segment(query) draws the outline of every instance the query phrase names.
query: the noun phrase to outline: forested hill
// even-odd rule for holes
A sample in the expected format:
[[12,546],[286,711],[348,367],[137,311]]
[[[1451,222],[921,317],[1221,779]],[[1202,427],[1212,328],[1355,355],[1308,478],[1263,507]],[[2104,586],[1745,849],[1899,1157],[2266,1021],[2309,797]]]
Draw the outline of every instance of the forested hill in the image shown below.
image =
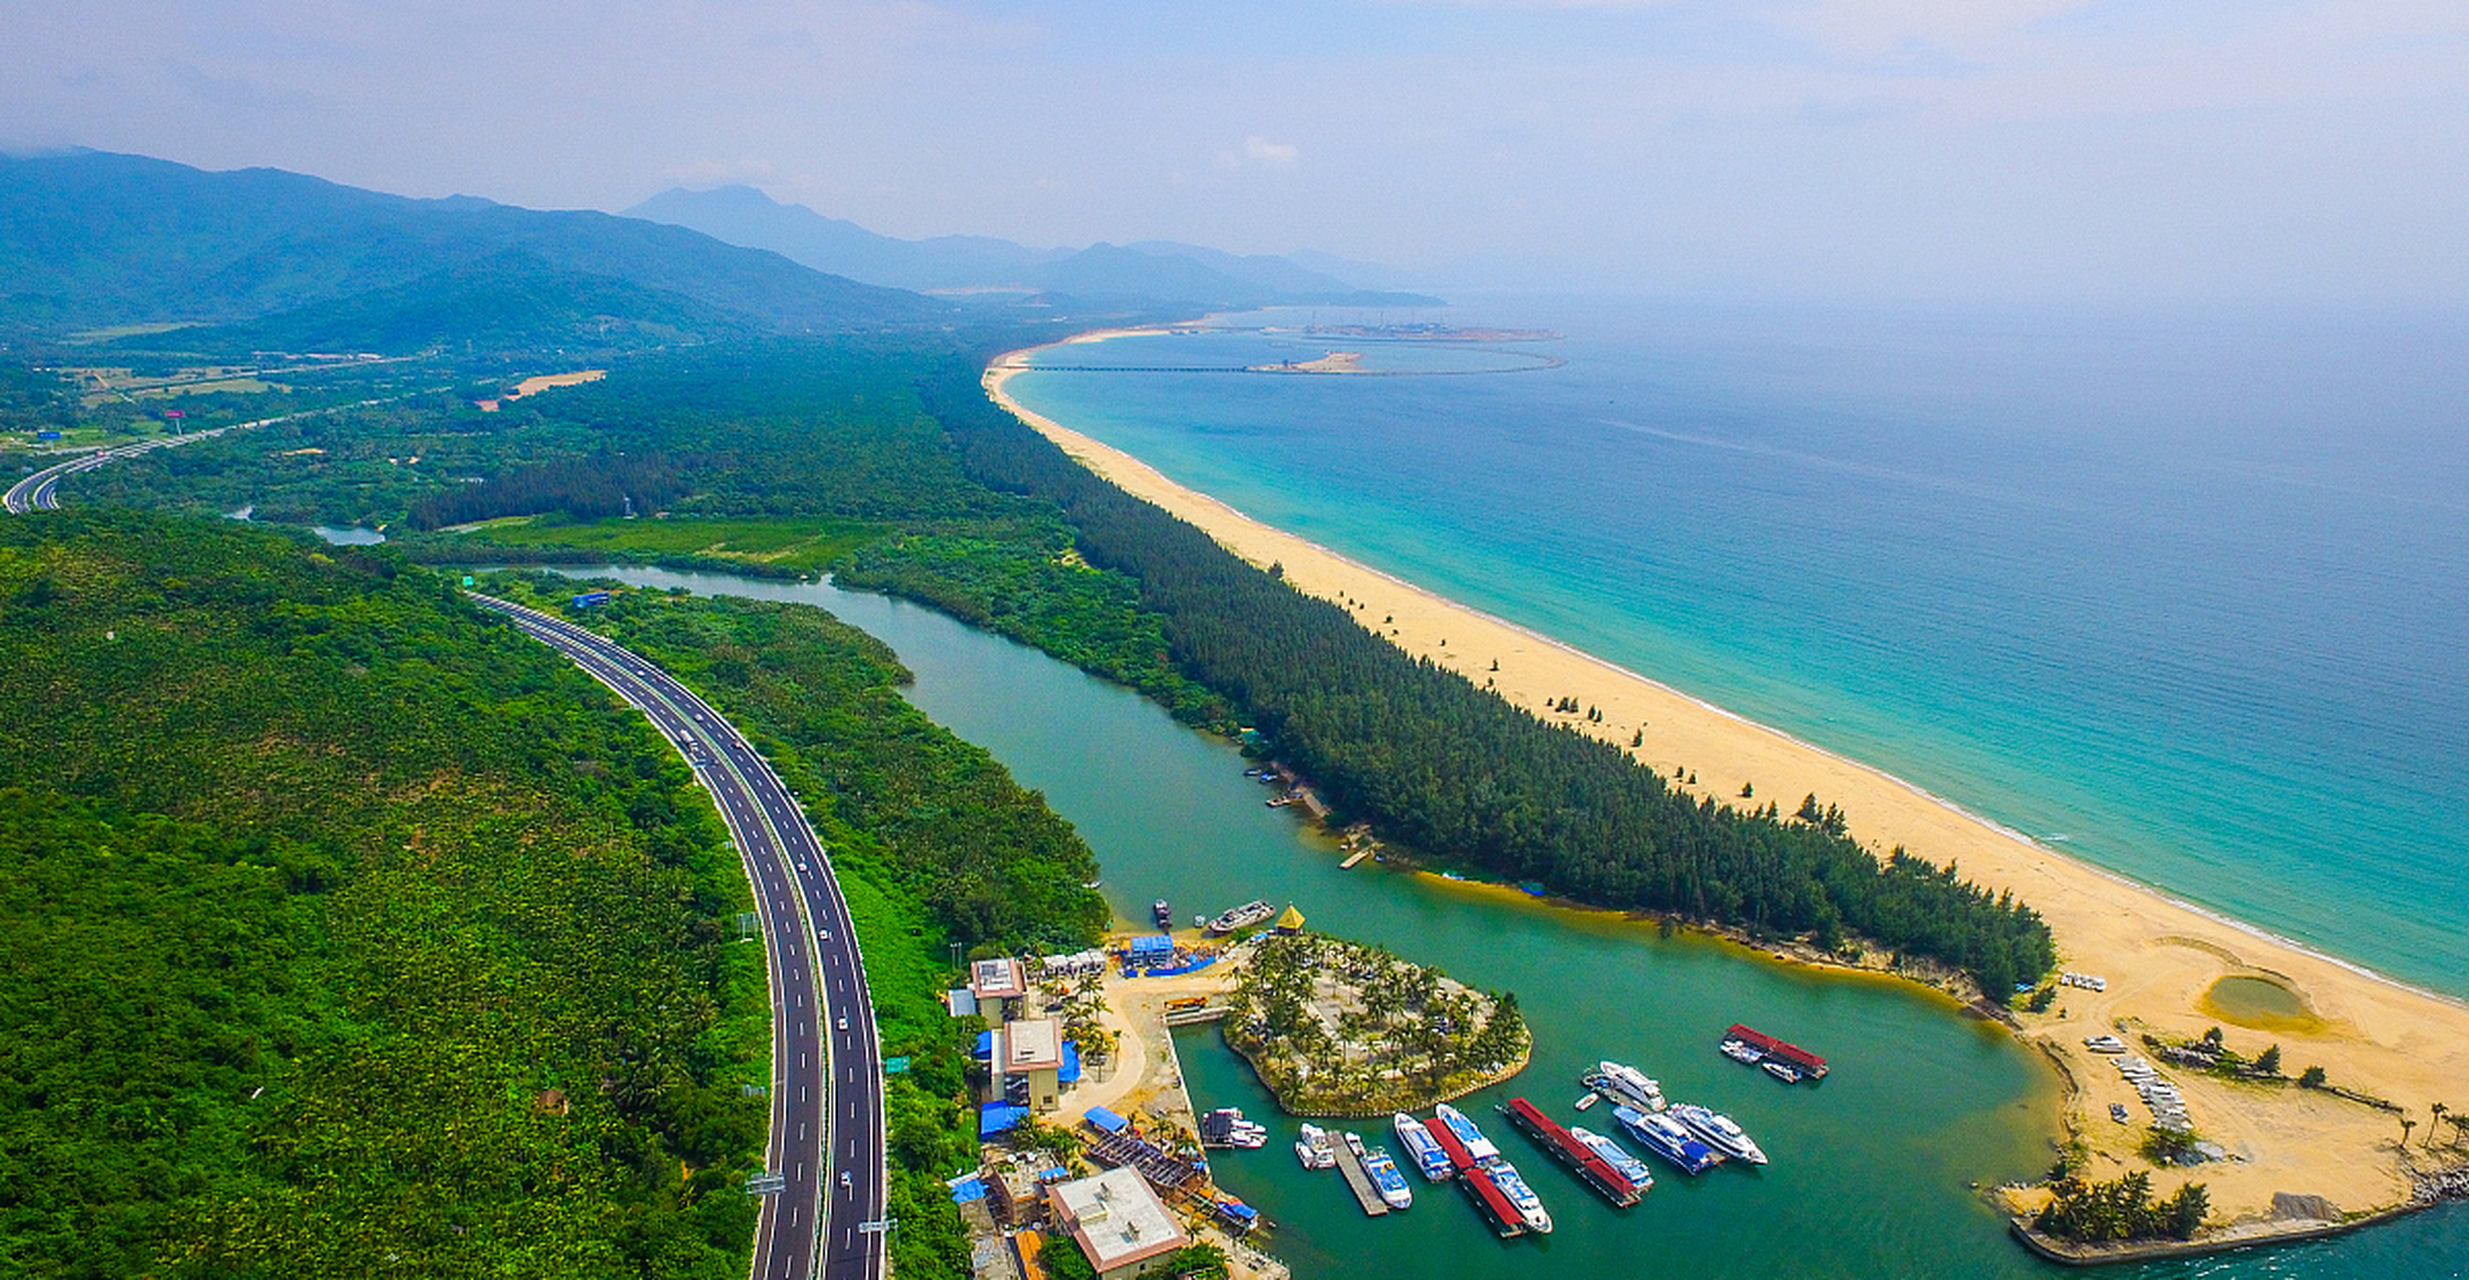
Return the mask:
[[425,279],[494,263],[486,275],[509,275],[508,262],[525,264],[526,287],[585,278],[608,299],[613,284],[632,287],[625,300],[655,299],[673,322],[680,301],[751,327],[790,332],[831,332],[940,321],[951,309],[921,296],[821,273],[773,253],[725,244],[691,230],[591,212],[528,210],[475,199],[420,200],[370,191],[273,169],[210,172],[146,157],[84,151],[0,161],[0,324],[56,330],[160,322],[238,323],[350,298],[373,298]]
[[347,549],[319,550],[246,526],[120,511],[69,512],[0,520],[0,1067],[0,1274],[62,1277],[468,1275],[742,1277],[753,1218],[738,1184],[761,1161],[766,1105],[740,1088],[767,1080],[768,1015],[760,947],[731,943],[746,884],[719,820],[662,740],[559,657],[458,601],[437,576]]

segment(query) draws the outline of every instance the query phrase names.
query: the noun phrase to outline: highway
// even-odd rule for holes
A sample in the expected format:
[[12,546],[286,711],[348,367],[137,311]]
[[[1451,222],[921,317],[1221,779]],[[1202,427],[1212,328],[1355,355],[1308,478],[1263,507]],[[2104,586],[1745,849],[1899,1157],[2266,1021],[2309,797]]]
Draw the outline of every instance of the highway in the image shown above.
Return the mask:
[[683,754],[720,809],[748,870],[766,945],[775,1036],[768,1169],[785,1179],[785,1189],[763,1198],[752,1268],[753,1280],[883,1280],[885,1270],[884,1204],[887,1187],[881,1056],[863,969],[842,896],[810,822],[765,760],[720,714],[652,663],[597,634],[544,612],[473,592],[476,602],[505,614],[525,633],[555,648],[643,713]]
[[[881,1053],[863,966],[842,895],[811,823],[769,765],[719,713],[655,665],[597,634],[552,615],[473,592],[474,601],[508,616],[525,633],[551,646],[645,714],[683,755],[716,803],[745,862],[763,932],[775,1035],[766,1169],[783,1180],[782,1190],[762,1197],[751,1280],[885,1280],[887,1175]],[[33,473],[5,491],[9,514],[58,509],[58,480],[142,452],[353,406],[331,406],[97,451]],[[410,397],[357,401],[362,407]]]
[[0,496],[0,503],[9,514],[25,514],[38,510],[58,510],[57,483],[66,476],[97,468],[114,460],[226,434],[348,408],[370,406],[411,398],[406,395],[364,400],[348,405],[329,406],[172,436],[157,437],[122,446],[94,451],[40,470],[19,481]]

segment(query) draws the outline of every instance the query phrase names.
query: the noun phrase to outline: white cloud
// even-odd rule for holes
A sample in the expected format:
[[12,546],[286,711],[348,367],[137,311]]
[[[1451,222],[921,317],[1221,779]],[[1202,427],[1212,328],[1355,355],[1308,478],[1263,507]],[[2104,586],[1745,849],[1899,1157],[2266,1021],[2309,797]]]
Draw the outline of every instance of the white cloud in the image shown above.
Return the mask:
[[1284,168],[1292,168],[1300,158],[1299,146],[1291,144],[1273,143],[1257,135],[1246,137],[1243,147],[1243,158],[1249,162]]

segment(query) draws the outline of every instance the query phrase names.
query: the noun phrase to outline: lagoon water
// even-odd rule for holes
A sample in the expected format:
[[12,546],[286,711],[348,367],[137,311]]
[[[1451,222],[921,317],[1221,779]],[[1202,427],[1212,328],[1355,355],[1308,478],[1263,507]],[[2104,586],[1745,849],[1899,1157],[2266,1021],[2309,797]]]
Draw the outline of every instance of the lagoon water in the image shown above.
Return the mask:
[[[2458,319],[1821,313],[1502,297],[1427,319],[1560,329],[1565,340],[1496,348],[1564,357],[1552,371],[1447,378],[1031,371],[1008,384],[1020,401],[1276,526],[1901,776],[2084,858],[2345,958],[2453,994],[2469,994],[2469,866],[2453,830],[2469,803],[2469,363]],[[1361,350],[1366,369],[1404,372],[1467,368],[1499,358],[1442,345],[1232,330],[1116,339],[1041,353],[1043,363],[1240,367]],[[1301,325],[1305,312],[1228,320]]]
[[[2040,1277],[2061,1275],[2012,1246],[1967,1184],[2035,1174],[2048,1163],[2047,1073],[2009,1038],[1925,992],[1888,982],[1799,974],[1706,939],[1672,938],[1602,915],[1555,910],[1518,895],[1363,866],[1350,873],[1285,810],[1268,809],[1231,746],[1188,729],[1139,696],[920,606],[830,587],[636,568],[566,569],[635,583],[817,604],[889,643],[918,678],[907,696],[942,725],[986,748],[1079,828],[1100,857],[1104,892],[1122,917],[1141,920],[1158,896],[1187,916],[1257,897],[1296,902],[1315,928],[1383,945],[1484,987],[1515,991],[1537,1039],[1533,1064],[1515,1080],[1461,1103],[1528,1174],[1560,1224],[1553,1236],[1502,1244],[1482,1229],[1453,1186],[1420,1184],[1411,1211],[1366,1220],[1330,1173],[1305,1174],[1285,1148],[1295,1132],[1241,1062],[1206,1028],[1177,1038],[1196,1104],[1242,1106],[1278,1139],[1261,1151],[1217,1155],[1216,1176],[1280,1225],[1263,1244],[1292,1263],[1299,1280],[1336,1280],[1347,1275],[1548,1277],[1558,1280],[1694,1277],[1713,1271],[1799,1277]],[[1490,1104],[1521,1093],[1570,1123],[1578,1070],[1603,1055],[1630,1060],[1660,1077],[1674,1096],[1731,1110],[1776,1158],[1764,1171],[1724,1168],[1696,1181],[1664,1169],[1642,1205],[1612,1211],[1491,1115]],[[2134,1278],[2460,1276],[2469,1257],[2469,1214],[2445,1211],[2331,1243],[2126,1271]],[[1829,1056],[1836,1069],[1822,1085],[1787,1089],[1714,1053],[1715,1036],[1735,1018],[1790,1036]],[[1384,1124],[1372,1123],[1363,1135],[1388,1146]]]

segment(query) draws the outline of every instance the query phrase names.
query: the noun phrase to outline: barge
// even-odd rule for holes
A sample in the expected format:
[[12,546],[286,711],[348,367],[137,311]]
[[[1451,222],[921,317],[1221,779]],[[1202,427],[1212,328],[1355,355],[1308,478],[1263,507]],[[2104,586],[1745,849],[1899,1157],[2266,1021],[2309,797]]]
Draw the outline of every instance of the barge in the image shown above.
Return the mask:
[[[1770,1061],[1784,1067],[1799,1079],[1822,1079],[1829,1069],[1825,1059],[1798,1046],[1737,1023],[1728,1028],[1719,1047],[1725,1055],[1746,1065],[1759,1065]],[[1785,1083],[1798,1083],[1796,1078]]]
[[1524,1216],[1494,1182],[1490,1170],[1479,1166],[1466,1170],[1459,1180],[1478,1212],[1501,1238],[1510,1238],[1525,1234]]

